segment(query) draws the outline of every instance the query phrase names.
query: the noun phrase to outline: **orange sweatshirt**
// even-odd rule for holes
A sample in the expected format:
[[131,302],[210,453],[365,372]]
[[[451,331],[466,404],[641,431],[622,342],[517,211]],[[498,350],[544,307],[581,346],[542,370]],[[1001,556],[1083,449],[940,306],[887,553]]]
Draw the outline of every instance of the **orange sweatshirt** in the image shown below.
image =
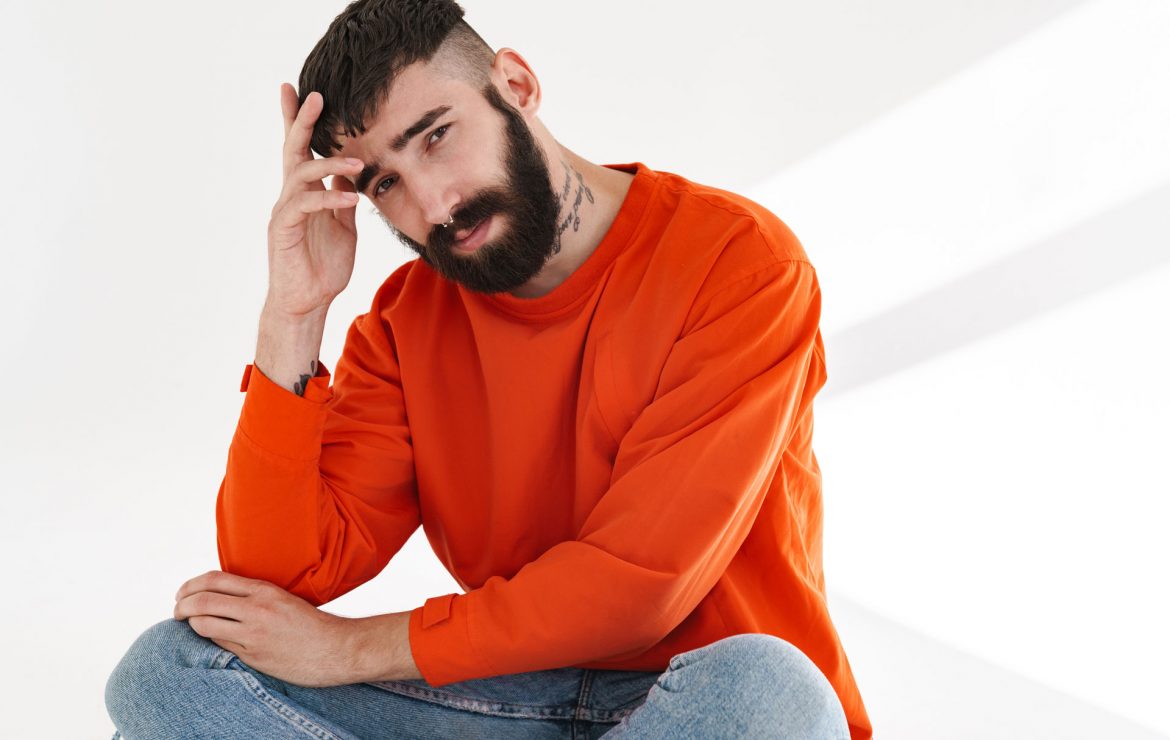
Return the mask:
[[558,667],[664,671],[671,656],[737,633],[758,632],[777,635],[802,649],[824,673],[841,699],[854,739],[871,737],[870,722],[826,604],[822,562],[822,477],[811,446],[813,397],[826,381],[817,275],[799,241],[780,219],[751,200],[637,164],[610,165],[636,174],[616,219],[590,257],[557,288],[537,299],[475,293],[441,277],[417,258],[397,269],[376,292],[370,310],[351,323],[334,377],[323,364],[301,398],[247,365],[241,387],[246,394],[216,508],[219,556],[223,570],[270,581],[320,606],[377,576],[420,524],[438,557],[465,592],[431,597],[409,615],[409,644],[418,669],[430,685]]

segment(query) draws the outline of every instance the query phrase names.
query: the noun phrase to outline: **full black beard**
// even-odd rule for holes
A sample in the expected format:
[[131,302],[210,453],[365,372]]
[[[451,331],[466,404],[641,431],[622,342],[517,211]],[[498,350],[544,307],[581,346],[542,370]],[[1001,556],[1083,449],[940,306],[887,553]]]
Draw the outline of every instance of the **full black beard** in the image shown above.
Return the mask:
[[[445,228],[440,225],[433,226],[425,247],[388,224],[397,237],[444,277],[477,292],[496,293],[513,290],[529,281],[540,271],[554,252],[557,220],[560,209],[557,194],[553,191],[547,161],[519,112],[504,100],[494,85],[488,84],[482,92],[487,102],[505,118],[507,145],[505,165],[507,177],[506,185],[483,189],[451,215],[454,221]],[[457,254],[452,247],[457,232],[475,225],[494,213],[503,216],[496,222],[505,229],[501,236],[483,244],[472,254]]]

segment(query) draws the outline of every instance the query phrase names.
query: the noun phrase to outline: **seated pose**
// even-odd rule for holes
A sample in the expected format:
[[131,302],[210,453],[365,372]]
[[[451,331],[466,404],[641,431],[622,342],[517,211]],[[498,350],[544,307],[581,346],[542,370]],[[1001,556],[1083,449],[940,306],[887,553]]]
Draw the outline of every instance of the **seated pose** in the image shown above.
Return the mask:
[[[870,738],[872,728],[827,605],[822,569],[822,478],[812,447],[814,397],[826,381],[817,273],[798,239],[777,216],[747,198],[636,163],[595,165],[561,145],[538,118],[542,90],[530,65],[514,49],[491,50],[451,0],[357,0],[338,15],[304,63],[298,89],[283,84],[283,185],[268,228],[269,281],[254,361],[244,369],[242,408],[215,507],[220,567],[181,584],[172,616],[142,632],[110,676],[104,699],[120,736],[135,738]],[[364,194],[394,235],[419,255],[391,273],[349,328],[333,375],[318,358],[327,310],[351,279],[356,249],[355,206]],[[318,608],[377,576],[419,526],[462,592],[434,596],[410,611],[347,619]]]

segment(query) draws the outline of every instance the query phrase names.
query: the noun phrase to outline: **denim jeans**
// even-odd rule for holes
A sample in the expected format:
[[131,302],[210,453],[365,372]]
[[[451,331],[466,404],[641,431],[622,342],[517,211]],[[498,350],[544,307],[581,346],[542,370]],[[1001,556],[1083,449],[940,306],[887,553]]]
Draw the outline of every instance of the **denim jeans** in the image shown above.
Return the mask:
[[175,738],[311,738],[348,740],[382,738],[607,738],[808,738],[849,740],[843,707],[824,675],[800,650],[778,637],[753,633],[732,636],[672,657],[665,672],[617,671],[567,667],[463,681],[436,688],[419,679],[310,688],[290,684],[252,669],[235,655],[194,632],[186,622],[170,618],[147,629],[132,645],[107,680],[104,703],[117,729],[113,740],[161,740]]

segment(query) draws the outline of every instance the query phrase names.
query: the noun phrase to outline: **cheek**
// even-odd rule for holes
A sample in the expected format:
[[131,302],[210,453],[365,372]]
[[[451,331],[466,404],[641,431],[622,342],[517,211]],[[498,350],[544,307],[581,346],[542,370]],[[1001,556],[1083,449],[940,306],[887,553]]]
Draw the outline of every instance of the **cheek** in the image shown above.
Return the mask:
[[[466,183],[473,191],[487,187],[495,187],[507,182],[506,167],[507,153],[499,137],[499,132],[484,129],[472,132],[461,138],[457,146],[453,147],[450,162],[456,181]],[[470,197],[468,193],[463,193],[464,198]]]
[[404,230],[398,227],[383,213],[379,212],[381,219],[386,226],[397,239],[413,249],[417,249],[415,245],[409,242],[412,241],[420,245],[426,244],[426,234],[419,231],[417,227],[409,230]]
[[388,229],[399,238],[404,236],[420,244],[425,244],[429,233],[428,226],[416,217],[412,220],[408,215],[392,217],[387,213],[388,209],[384,204],[375,208],[379,217]]

